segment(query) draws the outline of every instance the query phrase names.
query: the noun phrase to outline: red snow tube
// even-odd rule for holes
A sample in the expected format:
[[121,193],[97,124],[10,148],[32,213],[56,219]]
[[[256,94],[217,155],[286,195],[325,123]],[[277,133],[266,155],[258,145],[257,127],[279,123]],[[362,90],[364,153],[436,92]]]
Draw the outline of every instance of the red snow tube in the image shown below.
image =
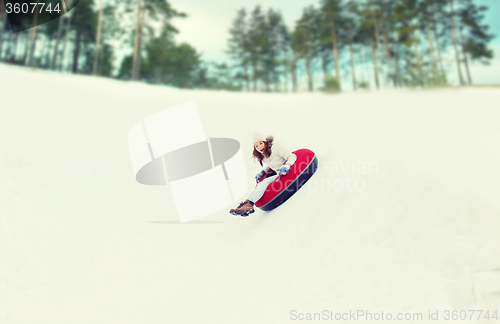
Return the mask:
[[[272,181],[272,183],[268,185],[264,194],[259,200],[255,202],[255,206],[260,208],[261,210],[268,211],[273,209],[284,203],[289,198],[309,180],[316,170],[318,165],[318,160],[313,151],[306,149],[300,149],[293,152],[297,157],[296,162],[292,165],[290,170],[287,174],[280,177],[278,181]],[[261,181],[265,180],[265,176],[260,180]]]

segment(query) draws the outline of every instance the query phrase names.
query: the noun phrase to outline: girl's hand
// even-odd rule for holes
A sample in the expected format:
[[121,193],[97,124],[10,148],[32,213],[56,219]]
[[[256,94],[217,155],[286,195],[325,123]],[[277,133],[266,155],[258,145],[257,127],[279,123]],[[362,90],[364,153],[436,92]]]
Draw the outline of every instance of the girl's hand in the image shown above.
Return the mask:
[[281,166],[279,170],[279,174],[282,175],[286,175],[290,169],[290,166],[286,164],[282,166]]
[[256,181],[259,182],[260,180],[266,173],[264,170],[260,170],[262,171],[258,173],[255,177]]

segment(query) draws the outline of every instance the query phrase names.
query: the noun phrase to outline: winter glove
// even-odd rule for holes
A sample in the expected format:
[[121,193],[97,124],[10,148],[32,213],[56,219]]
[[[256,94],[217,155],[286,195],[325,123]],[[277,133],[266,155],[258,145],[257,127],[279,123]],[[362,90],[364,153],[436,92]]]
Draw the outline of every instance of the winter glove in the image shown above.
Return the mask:
[[266,173],[264,170],[260,170],[262,171],[258,173],[255,177],[256,181],[259,182],[260,180]]
[[286,175],[290,169],[290,166],[286,164],[282,166],[281,166],[279,170],[279,174],[280,176],[282,175]]

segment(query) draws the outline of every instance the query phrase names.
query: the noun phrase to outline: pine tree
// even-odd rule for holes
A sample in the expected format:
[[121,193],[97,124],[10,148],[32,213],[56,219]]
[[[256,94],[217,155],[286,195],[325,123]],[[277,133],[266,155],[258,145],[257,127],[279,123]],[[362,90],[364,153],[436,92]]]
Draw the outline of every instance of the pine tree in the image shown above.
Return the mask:
[[452,36],[454,48],[456,62],[460,85],[464,85],[464,80],[462,74],[460,63],[458,45],[457,33],[455,21],[454,0],[449,0],[450,11],[450,15],[452,30]]
[[99,12],[98,14],[96,32],[96,39],[94,51],[94,56],[92,74],[95,75],[97,74],[97,68],[99,52],[101,48],[101,32],[102,28],[101,27],[102,23],[103,7],[104,0],[100,0]]
[[372,64],[374,69],[374,76],[376,88],[380,89],[379,72],[378,59],[377,55],[378,51],[377,40],[377,34],[375,30],[376,25],[373,22],[373,14],[368,4],[365,4],[361,10],[360,8],[359,14],[360,24],[358,37],[361,44],[368,46],[370,48]]
[[3,57],[3,46],[4,40],[3,35],[5,28],[7,18],[7,14],[5,13],[4,6],[4,1],[0,2],[0,59],[4,58]]
[[294,49],[303,60],[304,58],[304,64],[308,82],[308,90],[313,92],[313,69],[312,64],[314,59],[317,55],[319,50],[319,27],[318,22],[320,22],[318,12],[312,5],[304,9],[301,18],[296,23],[295,30]]
[[345,7],[345,24],[347,25],[348,37],[348,41],[350,57],[351,69],[351,77],[354,91],[358,90],[357,89],[356,73],[355,64],[356,66],[354,51],[354,43],[358,43],[360,40],[359,38],[360,36],[359,32],[358,19],[360,13],[357,4],[354,2],[349,2]]
[[249,75],[250,53],[251,52],[249,38],[249,33],[246,18],[247,14],[245,9],[243,8],[237,12],[237,17],[233,20],[233,24],[229,31],[230,35],[228,42],[228,48],[226,52],[236,63],[237,69],[241,69],[241,76],[245,83],[246,92],[250,90],[249,83]]
[[105,6],[103,9],[102,28],[101,35],[101,45],[103,51],[99,50],[98,61],[98,68],[97,75],[110,76],[113,75],[115,55],[115,46],[118,42],[121,33],[123,32],[119,26],[119,22],[123,17],[117,6],[111,4]]
[[65,33],[63,47],[61,53],[61,58],[57,69],[60,71],[62,71],[63,65],[63,61],[65,57],[66,49],[68,41],[69,33],[71,25],[71,21],[72,21],[75,14],[75,10],[71,10],[67,15],[70,15],[67,18],[66,28]]
[[[442,52],[442,43],[445,43],[448,35],[448,31],[451,27],[450,22],[448,18],[448,14],[446,10],[448,4],[448,0],[427,0],[431,2],[429,6],[430,12],[430,20],[432,35],[435,42],[439,62],[440,70],[439,84],[448,84],[446,71],[444,67]],[[440,25],[441,27],[441,32],[437,32]],[[440,41],[442,37],[443,41]]]
[[256,6],[256,8],[252,12],[249,23],[249,29],[248,38],[251,45],[250,48],[250,60],[252,68],[252,72],[253,92],[257,91],[257,81],[262,78],[262,54],[266,45],[267,38],[265,34],[266,30],[265,25],[265,18],[261,10],[260,6]]
[[400,3],[394,6],[394,15],[391,17],[394,23],[394,28],[397,34],[397,38],[396,47],[400,44],[402,45],[406,54],[406,72],[402,77],[403,83],[409,86],[423,86],[424,84],[422,69],[417,47],[419,42],[418,33],[420,26],[418,22],[418,14],[419,10],[416,0],[410,0],[404,4]]
[[[93,10],[94,4],[94,0],[89,0],[85,1],[80,1],[76,7],[71,11],[74,11],[74,17],[71,22],[74,31],[76,35],[74,41],[73,53],[72,70],[73,73],[78,73],[80,66],[80,58],[82,50],[90,44],[94,43],[95,37],[95,32],[97,17],[96,13]],[[88,65],[87,56],[86,59],[83,63],[84,66]]]
[[292,58],[290,61],[290,71],[292,79],[292,91],[297,93],[298,87],[298,76],[297,78],[298,61],[304,57],[305,49],[305,31],[301,28],[295,28],[292,32],[290,36],[290,46],[292,50]]
[[281,62],[280,58],[285,50],[286,32],[286,28],[281,13],[275,11],[270,8],[267,13],[265,22],[266,34],[266,40],[265,45],[263,48],[263,59],[264,73],[263,73],[266,83],[266,91],[270,91],[270,85],[274,83],[274,91],[279,91],[280,85],[280,80],[279,71]]
[[477,7],[471,0],[461,0],[463,8],[458,11],[459,25],[459,33],[461,41],[464,63],[465,64],[468,77],[469,84],[472,84],[472,78],[469,69],[467,54],[471,55],[472,60],[478,60],[482,63],[488,65],[490,60],[493,58],[493,51],[487,48],[488,44],[495,36],[487,33],[489,28],[487,25],[481,25],[481,21],[485,16],[481,13],[489,9],[484,6]]
[[50,64],[50,69],[54,70],[56,66],[56,63],[58,55],[59,46],[62,33],[65,20],[66,22],[67,20],[67,15],[65,14],[57,19],[58,21],[57,29],[56,42],[54,47],[54,51],[52,57],[51,66]]
[[341,17],[342,0],[321,0],[321,4],[320,11],[324,14],[322,19],[323,23],[328,25],[331,36],[330,40],[331,42],[334,61],[335,71],[335,77],[338,83],[341,84],[340,72],[339,63],[339,47],[340,47],[337,26],[338,21]]
[[142,60],[142,56],[143,30],[148,31],[151,37],[154,32],[153,28],[148,23],[149,20],[156,21],[160,20],[163,24],[167,24],[172,27],[169,22],[170,19],[176,17],[186,17],[187,15],[174,9],[167,0],[138,0],[136,14],[137,14],[135,34],[134,42],[133,57],[131,79],[134,80],[138,80],[140,76],[140,67]]

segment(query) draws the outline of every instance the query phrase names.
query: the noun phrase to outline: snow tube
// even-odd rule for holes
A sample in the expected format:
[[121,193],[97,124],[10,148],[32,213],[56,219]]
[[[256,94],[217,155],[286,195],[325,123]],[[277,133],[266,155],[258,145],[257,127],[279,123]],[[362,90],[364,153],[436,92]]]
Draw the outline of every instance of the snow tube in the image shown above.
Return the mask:
[[[306,149],[300,149],[293,152],[297,157],[296,162],[292,165],[290,170],[287,174],[280,177],[278,181],[274,181],[268,185],[264,194],[259,200],[255,202],[255,206],[264,211],[269,211],[279,206],[292,196],[295,192],[303,186],[315,172],[318,166],[318,160],[313,151]],[[264,180],[266,177],[265,175],[259,182]]]

